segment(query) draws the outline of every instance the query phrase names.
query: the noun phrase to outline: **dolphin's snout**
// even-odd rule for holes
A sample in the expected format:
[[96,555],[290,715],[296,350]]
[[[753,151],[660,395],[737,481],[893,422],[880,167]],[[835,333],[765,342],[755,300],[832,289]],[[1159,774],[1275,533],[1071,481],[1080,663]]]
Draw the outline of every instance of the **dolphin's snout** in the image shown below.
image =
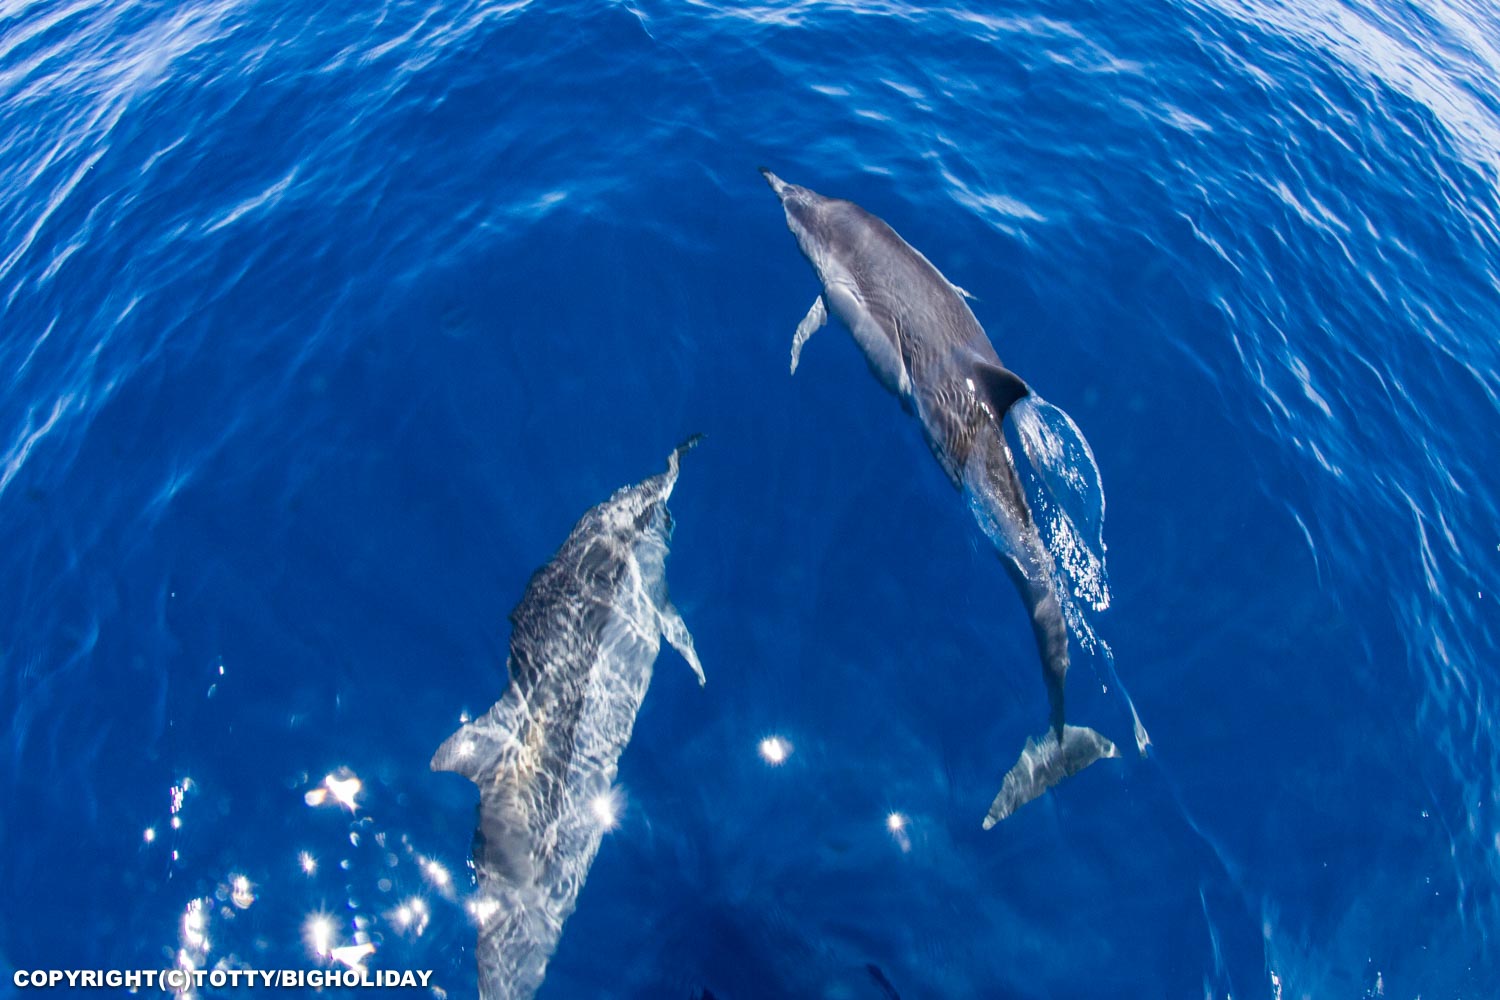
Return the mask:
[[784,197],[784,194],[789,185],[767,168],[763,166],[758,168],[772,189],[779,197]]

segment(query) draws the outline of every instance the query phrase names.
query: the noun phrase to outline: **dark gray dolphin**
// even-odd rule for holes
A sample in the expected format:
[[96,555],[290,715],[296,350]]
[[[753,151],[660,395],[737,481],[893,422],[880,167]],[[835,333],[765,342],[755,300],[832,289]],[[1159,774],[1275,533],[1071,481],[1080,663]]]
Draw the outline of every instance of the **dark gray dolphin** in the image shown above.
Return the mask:
[[1069,664],[1068,631],[1052,579],[1052,561],[1034,521],[1001,426],[1008,409],[1031,392],[1023,380],[1005,367],[965,300],[965,294],[882,220],[849,201],[828,198],[761,170],[784,207],[789,227],[824,288],[796,330],[790,368],[796,370],[803,345],[833,312],[849,329],[876,378],[920,421],[929,447],[953,484],[967,494],[976,517],[995,544],[1029,611],[1050,704],[1050,729],[1042,739],[1029,741],[983,823],[987,829],[1057,783],[1100,758],[1119,756],[1114,744],[1093,730],[1064,724],[1065,680]]
[[698,441],[694,437],[669,455],[666,471],[619,491],[583,515],[551,560],[534,574],[510,619],[509,684],[502,698],[482,717],[465,724],[439,747],[431,761],[432,770],[460,773],[480,787],[479,822],[473,845],[477,890],[468,904],[476,926],[480,1000],[523,1000],[535,994],[606,830],[614,825],[620,805],[612,782],[650,680],[663,635],[685,658],[702,684],[703,674],[691,635],[667,595],[665,564],[673,524],[666,503],[677,480],[680,456]]

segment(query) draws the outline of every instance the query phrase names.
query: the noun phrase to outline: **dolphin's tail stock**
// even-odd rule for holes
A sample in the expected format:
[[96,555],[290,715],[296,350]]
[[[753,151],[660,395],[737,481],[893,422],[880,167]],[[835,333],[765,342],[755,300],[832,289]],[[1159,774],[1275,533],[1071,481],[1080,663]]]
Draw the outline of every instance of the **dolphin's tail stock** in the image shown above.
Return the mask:
[[1120,756],[1117,747],[1107,738],[1087,727],[1063,726],[1060,741],[1057,730],[1051,729],[1040,739],[1029,738],[1017,762],[1008,773],[983,822],[983,829],[989,829],[1012,814],[1020,807],[1098,760]]

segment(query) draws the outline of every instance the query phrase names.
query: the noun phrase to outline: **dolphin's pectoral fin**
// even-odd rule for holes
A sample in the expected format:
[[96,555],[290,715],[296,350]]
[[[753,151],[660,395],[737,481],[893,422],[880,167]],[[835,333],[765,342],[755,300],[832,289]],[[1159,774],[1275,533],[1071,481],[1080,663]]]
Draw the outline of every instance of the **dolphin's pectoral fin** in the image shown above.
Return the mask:
[[795,333],[791,351],[790,372],[794,374],[798,366],[801,351],[803,346],[812,335],[827,322],[827,309],[821,293],[815,300],[808,312],[798,325]]
[[701,686],[707,682],[704,671],[696,652],[692,636],[676,608],[668,601],[660,611],[660,616],[663,635],[673,647],[688,663],[696,675]]
[[1119,751],[1112,742],[1095,731],[1085,727],[1065,726],[1061,734],[1051,729],[1042,739],[1029,738],[1018,761],[1007,774],[1001,789],[983,822],[983,828],[988,829],[1011,815],[1020,807],[1098,760],[1119,756]]
[[973,371],[977,391],[981,399],[989,405],[997,423],[1001,422],[1009,408],[1030,393],[1030,389],[1020,377],[1003,367],[982,362],[975,364]]

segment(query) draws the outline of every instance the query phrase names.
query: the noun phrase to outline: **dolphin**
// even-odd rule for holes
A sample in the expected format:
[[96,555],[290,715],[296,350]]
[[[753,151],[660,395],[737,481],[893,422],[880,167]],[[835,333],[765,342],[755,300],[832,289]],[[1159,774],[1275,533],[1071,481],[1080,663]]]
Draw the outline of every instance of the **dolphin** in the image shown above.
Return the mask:
[[1050,706],[1050,726],[1043,738],[1029,740],[982,823],[986,829],[1096,760],[1120,755],[1113,743],[1092,729],[1065,725],[1065,680],[1069,664],[1068,629],[1052,580],[1053,562],[1034,521],[1001,424],[1008,410],[1031,392],[1025,381],[1005,367],[967,303],[968,294],[945,278],[925,256],[903,240],[887,223],[852,202],[826,197],[761,170],[782,203],[788,226],[824,287],[795,331],[790,370],[796,372],[803,347],[833,312],[848,328],[873,374],[920,423],[930,449],[955,487],[966,493],[974,515],[994,543],[1029,612]]
[[484,716],[467,723],[440,745],[431,760],[432,770],[460,773],[480,787],[478,826],[472,850],[478,888],[467,905],[478,928],[477,964],[480,1000],[526,1000],[536,992],[605,833],[616,824],[620,802],[612,783],[648,686],[663,637],[680,653],[703,685],[705,676],[690,633],[668,596],[664,570],[673,523],[666,505],[678,478],[680,457],[700,440],[694,436],[671,453],[664,472],[622,489],[584,514],[552,559],[532,576],[510,619],[509,684],[502,697]]

